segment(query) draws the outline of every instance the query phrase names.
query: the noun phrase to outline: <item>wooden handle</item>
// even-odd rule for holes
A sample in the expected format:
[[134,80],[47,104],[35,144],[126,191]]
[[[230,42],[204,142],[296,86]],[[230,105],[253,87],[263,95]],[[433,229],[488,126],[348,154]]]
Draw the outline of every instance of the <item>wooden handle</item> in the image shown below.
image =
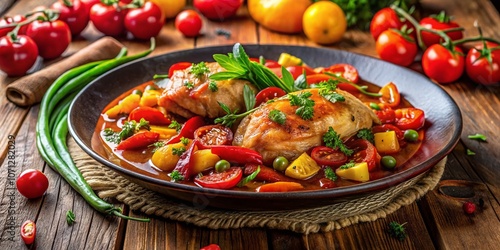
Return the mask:
[[65,59],[64,59],[30,75],[20,78],[9,85],[6,90],[7,99],[19,106],[28,106],[40,102],[46,91],[55,80],[62,74],[68,70],[73,68],[90,62],[108,59],[115,57],[119,52],[123,46],[122,44],[115,39],[110,37],[103,37],[86,47]]

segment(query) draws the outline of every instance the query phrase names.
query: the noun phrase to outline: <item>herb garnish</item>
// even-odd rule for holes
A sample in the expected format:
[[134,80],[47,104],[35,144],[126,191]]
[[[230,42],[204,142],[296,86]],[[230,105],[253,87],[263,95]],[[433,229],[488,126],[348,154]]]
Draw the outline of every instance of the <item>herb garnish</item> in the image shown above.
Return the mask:
[[366,89],[369,87],[367,86],[361,86],[354,83],[342,77],[341,75],[333,73],[328,72],[324,72],[324,74],[334,77],[334,78],[339,80],[340,82],[348,84],[355,88],[362,93],[368,96],[375,97],[380,97],[383,96],[379,93],[368,92]]
[[211,92],[216,92],[218,91],[218,87],[216,81],[210,81],[208,86],[209,90],[213,91]]
[[334,171],[330,167],[326,167],[324,170],[325,177],[328,179],[333,180],[331,181],[335,181],[337,180],[337,176]]
[[181,137],[180,140],[181,143],[186,146],[189,144],[189,139],[184,137]]
[[194,86],[193,82],[187,81],[185,83],[184,81],[184,86],[188,89],[190,90],[194,88]]
[[363,139],[367,140],[372,143],[374,142],[374,135],[371,129],[365,128],[363,128],[358,131],[356,136],[361,139]]
[[161,141],[157,141],[159,142],[156,142],[148,146],[149,147],[153,147],[155,148],[151,151],[154,152],[155,152],[160,148],[166,145],[165,142]]
[[74,224],[74,223],[76,220],[76,218],[73,212],[71,211],[73,210],[68,210],[66,213],[66,220],[68,225],[70,225]]
[[341,140],[339,135],[334,131],[332,127],[329,127],[329,128],[327,132],[323,137],[323,141],[325,142],[326,146],[334,149],[338,149],[342,152],[348,156],[352,155],[354,151],[346,147],[342,140]]
[[390,222],[387,230],[390,235],[395,238],[401,241],[403,241],[406,237],[407,235],[404,226],[406,223],[406,222],[402,224],[397,223],[399,222],[394,221]]
[[209,73],[210,71],[210,70],[207,66],[205,62],[202,62],[198,63],[193,63],[191,69],[190,68],[190,73],[194,74],[197,78],[199,78],[205,74]]
[[339,167],[339,168],[344,170],[347,169],[351,168],[355,166],[355,162],[354,161],[350,161],[350,162],[344,164]]
[[275,110],[270,111],[268,117],[271,121],[275,122],[281,125],[285,124],[286,120],[286,116],[282,111],[278,110],[275,109]]
[[239,114],[237,114],[238,110],[232,111],[231,111],[229,107],[223,103],[218,102],[220,107],[221,107],[226,114],[225,116],[216,118],[213,123],[219,123],[225,126],[230,127],[231,127],[236,120],[240,118],[244,117],[253,112],[258,108],[253,108],[255,105],[256,100],[255,99],[255,95],[253,91],[246,84],[244,87],[244,94],[243,92],[244,101],[247,111],[243,113]]
[[243,93],[245,106],[247,111],[248,111],[254,108],[256,101],[255,94],[253,90],[247,85],[244,85]]
[[172,155],[175,155],[180,156],[185,152],[186,152],[187,149],[184,147],[177,147],[179,148],[173,147],[172,150]]
[[330,102],[335,103],[340,101],[341,102],[345,101],[345,97],[342,95],[336,92],[338,81],[330,79],[328,81],[324,81],[319,83],[314,87],[319,88],[319,94]]
[[477,133],[473,135],[469,135],[468,138],[470,139],[482,141],[486,142],[487,140],[486,136],[482,134]]
[[184,180],[184,176],[177,170],[173,170],[170,174],[170,179],[171,177],[172,181],[177,182],[182,181]]
[[172,120],[170,124],[169,123],[168,128],[175,129],[178,133],[181,130],[182,126],[183,125],[174,120]]
[[313,100],[308,97],[312,97],[312,93],[308,91],[303,91],[305,92],[302,92],[297,95],[292,94],[288,94],[288,97],[290,101],[290,105],[293,106],[299,106],[296,111],[295,113],[305,120],[309,120],[313,118],[314,114],[314,108],[313,108],[315,104],[314,100]]
[[138,124],[135,120],[127,121],[123,124],[122,130],[119,132],[115,132],[111,129],[107,127],[104,131],[104,135],[106,140],[117,144],[121,141],[126,139],[141,129],[145,129],[150,130],[149,122],[147,121],[143,118],[142,117]]

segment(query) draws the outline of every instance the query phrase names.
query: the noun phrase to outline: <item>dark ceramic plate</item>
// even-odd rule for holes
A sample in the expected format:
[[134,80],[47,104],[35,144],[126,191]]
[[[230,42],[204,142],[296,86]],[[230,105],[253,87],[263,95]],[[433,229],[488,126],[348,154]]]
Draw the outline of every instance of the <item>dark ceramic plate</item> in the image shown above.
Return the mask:
[[359,71],[361,78],[380,86],[392,81],[396,83],[401,94],[413,105],[424,110],[428,127],[425,140],[419,152],[412,158],[394,175],[373,181],[356,185],[325,190],[282,193],[260,193],[226,190],[206,189],[167,181],[124,168],[109,161],[104,153],[93,150],[91,144],[96,123],[101,112],[107,104],[124,92],[144,82],[149,81],[154,74],[165,74],[171,64],[181,61],[199,62],[204,61],[213,61],[212,55],[216,53],[226,54],[232,51],[232,46],[209,47],[171,53],[141,60],[124,65],[96,79],[77,96],[70,109],[69,120],[71,134],[79,145],[93,158],[142,186],[181,200],[190,205],[198,207],[210,206],[229,209],[246,210],[276,210],[310,208],[351,200],[383,190],[415,177],[427,171],[448,154],[458,142],[462,128],[461,114],[455,102],[445,91],[422,75],[410,70],[370,57],[343,51],[321,48],[272,45],[244,45],[248,56],[255,57],[262,55],[266,58],[277,59],[282,52],[287,52],[302,58],[312,67],[329,65],[336,63],[348,63],[354,65]]

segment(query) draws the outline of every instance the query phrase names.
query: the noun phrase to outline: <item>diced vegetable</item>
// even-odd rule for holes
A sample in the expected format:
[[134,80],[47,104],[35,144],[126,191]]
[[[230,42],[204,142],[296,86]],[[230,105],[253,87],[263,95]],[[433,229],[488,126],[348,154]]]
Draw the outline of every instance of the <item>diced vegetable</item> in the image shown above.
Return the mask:
[[285,171],[285,175],[292,178],[304,180],[309,178],[316,174],[320,169],[320,168],[316,162],[305,152],[304,152],[287,167]]
[[160,135],[160,139],[169,139],[176,135],[177,135],[177,133],[176,129],[169,128],[165,126],[150,125],[150,131],[158,133]]
[[123,114],[128,114],[134,109],[138,107],[140,102],[141,96],[137,94],[131,94],[124,98],[123,100],[113,107],[107,110],[105,113],[108,117],[109,118],[114,119]]
[[400,150],[400,147],[397,136],[395,131],[386,131],[388,132],[383,132],[375,133],[374,136],[374,143],[376,148],[378,152],[383,153],[389,154],[396,153]]
[[158,98],[161,94],[161,92],[159,90],[151,89],[144,92],[140,100],[139,106],[144,107],[144,106],[151,107],[158,105]]
[[256,190],[256,192],[283,192],[296,191],[304,189],[304,188],[300,183],[294,182],[288,182],[280,181],[278,182],[270,183],[259,186]]
[[135,134],[126,139],[121,141],[116,148],[118,150],[127,150],[144,148],[158,141],[159,137],[159,134],[154,132],[147,131],[143,131]]
[[281,53],[277,63],[284,67],[295,66],[299,66],[303,64],[303,63],[302,59],[295,56],[291,55],[287,53]]
[[180,158],[180,154],[174,154],[174,151],[179,150],[182,148],[186,149],[187,145],[186,145],[181,142],[173,144],[168,144],[156,150],[151,159],[152,163],[158,168],[164,171],[168,172],[172,171],[175,167]]
[[369,181],[369,176],[368,165],[365,161],[361,163],[355,163],[353,167],[345,168],[341,167],[337,168],[335,172],[337,176],[338,176],[345,179],[363,182]]
[[220,159],[217,155],[213,154],[210,149],[203,149],[201,150],[197,150],[194,152],[191,160],[193,165],[193,174],[196,174],[214,167],[216,164]]

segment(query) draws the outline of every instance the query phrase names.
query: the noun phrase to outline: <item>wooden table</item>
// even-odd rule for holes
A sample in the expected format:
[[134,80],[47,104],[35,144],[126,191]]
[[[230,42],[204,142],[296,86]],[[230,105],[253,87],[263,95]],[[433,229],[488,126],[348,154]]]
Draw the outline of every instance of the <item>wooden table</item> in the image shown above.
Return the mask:
[[[21,249],[25,248],[19,236],[19,226],[26,218],[35,220],[38,228],[36,249],[196,249],[211,243],[217,243],[224,249],[400,249],[497,249],[500,241],[500,143],[497,136],[500,131],[500,85],[487,87],[474,84],[464,76],[455,83],[442,86],[456,101],[462,112],[464,126],[460,142],[449,156],[447,165],[442,180],[462,180],[476,195],[484,200],[484,207],[477,210],[473,216],[466,216],[462,210],[463,199],[447,197],[435,189],[418,201],[374,222],[357,224],[334,232],[303,235],[284,231],[249,228],[230,230],[212,230],[174,221],[155,218],[148,224],[107,217],[95,211],[50,168],[43,161],[36,150],[34,129],[39,107],[20,108],[9,102],[5,97],[6,86],[15,79],[0,75],[0,113],[3,121],[0,133],[1,167],[0,191],[2,198],[0,205],[0,249]],[[153,55],[184,49],[215,45],[240,43],[279,44],[290,44],[310,46],[318,46],[301,35],[285,35],[271,32],[256,24],[250,19],[246,8],[242,8],[235,19],[222,23],[205,21],[202,36],[195,39],[185,38],[176,31],[172,20],[168,20],[157,40],[158,45]],[[451,0],[421,0],[423,14],[434,13],[445,10],[467,30],[467,37],[477,34],[472,24],[476,19],[481,24],[485,35],[500,39],[500,15],[488,0],[455,1]],[[17,176],[25,168],[34,168],[43,170],[50,180],[50,186],[45,197],[28,201],[18,193],[8,177]],[[366,32],[351,29],[345,35],[343,41],[330,47],[376,56],[373,38]],[[37,6],[51,4],[55,0],[7,0],[0,4],[0,13],[13,15],[27,12]],[[75,39],[64,55],[73,53],[101,36],[98,32],[89,27],[82,36]],[[390,221],[406,222],[408,237],[403,241],[394,240],[384,231]],[[148,43],[121,39],[132,54],[148,47]],[[79,216],[78,223],[67,227],[64,213],[72,207]],[[15,167],[9,166],[7,155],[11,142],[15,142]],[[487,143],[467,139],[469,134],[483,133],[489,138]],[[217,28],[228,29],[232,33],[230,39],[214,34]],[[477,153],[473,156],[467,156],[466,148]],[[132,215],[137,215],[123,207]]]

